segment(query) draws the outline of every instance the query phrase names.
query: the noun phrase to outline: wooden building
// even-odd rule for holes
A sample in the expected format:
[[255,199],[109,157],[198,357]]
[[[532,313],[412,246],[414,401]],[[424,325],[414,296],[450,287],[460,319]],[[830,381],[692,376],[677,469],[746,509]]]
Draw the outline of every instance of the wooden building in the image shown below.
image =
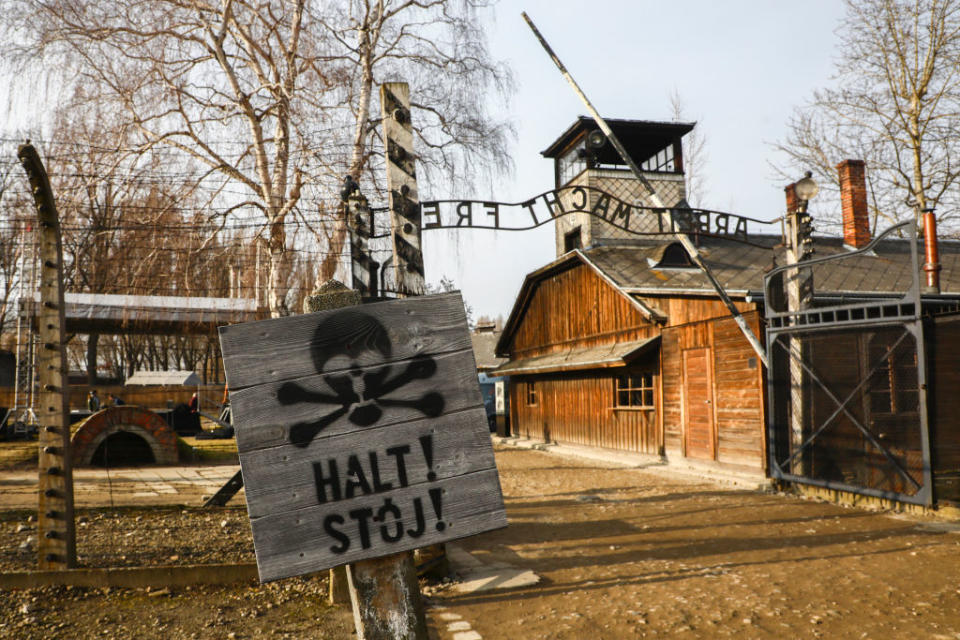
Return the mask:
[[[764,457],[764,400],[762,371],[757,356],[701,272],[692,265],[678,242],[635,246],[602,246],[570,252],[528,276],[499,343],[498,353],[511,357],[496,373],[511,376],[511,420],[518,436],[645,453],[708,460],[738,466],[762,468]],[[728,289],[751,328],[759,335],[761,311],[757,302],[748,302],[746,283],[759,276],[770,260],[769,251],[717,240],[710,255],[753,258],[753,266],[728,275],[740,277],[741,285],[727,280]]]
[[[643,236],[607,223],[612,218],[588,213],[600,206],[592,204],[557,218],[557,259],[527,275],[497,346],[497,355],[510,359],[493,373],[510,376],[511,420],[515,435],[540,440],[648,454],[759,474],[767,470],[767,387],[764,366],[714,289],[673,235]],[[780,234],[733,237],[698,237],[699,250],[755,335],[764,339],[763,276],[776,263],[783,264]],[[639,184],[625,166],[608,153],[591,120],[582,117],[543,153],[556,161],[557,186],[586,185],[592,203],[607,193],[639,205],[647,204]],[[681,138],[693,125],[619,120],[612,125],[669,207],[685,208]],[[817,296],[829,301],[902,295],[904,277],[909,279],[910,257],[902,242],[893,241],[869,255],[858,255],[818,277]],[[960,243],[944,243],[941,250],[944,293],[960,295]],[[843,238],[816,238],[817,255],[845,254],[865,239],[851,232]],[[640,230],[652,230],[637,211],[633,215]],[[866,218],[866,207],[848,214]]]

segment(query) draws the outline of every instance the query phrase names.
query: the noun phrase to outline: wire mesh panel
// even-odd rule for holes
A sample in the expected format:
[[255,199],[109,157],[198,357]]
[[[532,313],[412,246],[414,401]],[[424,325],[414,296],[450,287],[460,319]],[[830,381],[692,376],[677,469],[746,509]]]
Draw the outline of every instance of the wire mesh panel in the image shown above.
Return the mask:
[[957,392],[960,387],[960,312],[955,310],[950,313],[927,318],[924,324],[927,361],[929,374],[928,383],[928,399],[932,458],[931,462],[935,496],[938,503],[960,504],[960,396]]
[[782,475],[831,486],[842,486],[875,494],[919,498],[924,485],[923,425],[921,420],[917,341],[907,326],[900,324],[891,326],[785,334],[776,337],[771,379],[776,418],[773,422],[773,469]]
[[[916,226],[910,221],[890,227],[862,249],[803,261],[798,268],[791,264],[769,270],[764,280],[767,321],[769,411],[768,415],[769,459],[772,477],[908,502],[931,504],[933,500],[931,444],[928,421],[927,354],[922,316],[937,304],[921,301]],[[845,280],[853,278],[869,289],[867,277],[876,271],[874,248],[897,231],[908,235],[906,243],[883,245],[889,261],[902,266],[882,273],[884,291],[901,290],[903,295],[864,296],[844,304],[829,304],[837,295],[816,296],[811,281],[810,294],[804,299],[802,283],[807,277],[833,291],[852,285]]]

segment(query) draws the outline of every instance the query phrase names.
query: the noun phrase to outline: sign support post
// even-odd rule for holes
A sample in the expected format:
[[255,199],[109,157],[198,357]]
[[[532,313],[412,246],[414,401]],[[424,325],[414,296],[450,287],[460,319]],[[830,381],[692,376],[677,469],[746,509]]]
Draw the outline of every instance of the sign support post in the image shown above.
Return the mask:
[[380,90],[383,130],[386,156],[387,182],[389,194],[396,288],[398,296],[423,295],[425,286],[424,268],[421,245],[421,214],[415,168],[416,158],[413,147],[413,133],[410,114],[410,93],[408,84],[404,82],[383,83]]
[[[391,640],[398,638],[413,640],[427,640],[425,613],[419,590],[412,552],[403,552],[394,555],[355,562],[345,567],[337,567],[329,571],[329,598],[331,603],[345,602],[343,579],[345,575],[354,615],[355,629],[360,640]],[[306,306],[310,312],[348,307],[360,304],[360,292],[347,289],[342,283],[330,281],[306,300]]]

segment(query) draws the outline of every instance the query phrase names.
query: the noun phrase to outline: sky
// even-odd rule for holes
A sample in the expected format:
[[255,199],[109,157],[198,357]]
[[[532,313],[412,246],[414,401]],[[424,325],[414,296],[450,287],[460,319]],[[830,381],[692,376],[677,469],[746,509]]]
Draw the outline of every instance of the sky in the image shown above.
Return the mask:
[[[779,217],[784,207],[783,184],[770,165],[779,159],[772,145],[786,136],[789,115],[817,89],[829,85],[833,69],[837,26],[844,8],[839,0],[808,0],[804,3],[764,0],[501,0],[494,8],[488,32],[491,55],[511,65],[517,88],[508,105],[493,104],[497,116],[511,119],[518,133],[511,152],[516,170],[491,186],[480,187],[473,200],[520,202],[553,188],[553,163],[539,154],[587,110],[554,65],[520,15],[525,10],[603,117],[650,120],[672,120],[671,93],[681,95],[687,121],[695,121],[706,142],[704,207],[767,220]],[[555,259],[554,229],[548,225],[532,231],[427,231],[422,238],[427,282],[453,281],[477,316],[508,316],[526,274]],[[438,190],[419,194],[422,201],[450,198],[454,195]],[[6,105],[6,87],[0,87],[0,104]]]
[[[561,75],[520,15],[525,10],[602,117],[671,121],[670,94],[678,92],[684,103],[686,120],[695,120],[706,141],[704,207],[767,220],[781,216],[784,208],[783,181],[777,179],[771,165],[780,159],[771,145],[786,136],[789,115],[818,89],[829,85],[833,70],[837,26],[843,12],[839,0],[808,0],[802,3],[761,0],[676,0],[672,2],[644,0],[501,0],[489,33],[491,54],[511,64],[518,89],[505,113],[514,120],[518,133],[513,150],[515,173],[475,197],[513,203],[554,188],[552,162],[539,154],[587,110]],[[442,275],[454,281],[477,316],[508,316],[525,275],[556,258],[552,225],[531,232],[427,231],[423,238],[427,281],[438,281]],[[449,197],[442,193],[421,193],[421,201]]]

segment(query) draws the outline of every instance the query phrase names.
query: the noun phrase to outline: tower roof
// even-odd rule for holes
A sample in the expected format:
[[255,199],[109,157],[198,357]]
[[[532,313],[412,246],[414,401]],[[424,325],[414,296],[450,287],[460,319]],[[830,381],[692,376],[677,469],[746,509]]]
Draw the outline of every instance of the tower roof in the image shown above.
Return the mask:
[[[644,159],[651,156],[692,130],[696,123],[650,121],[646,120],[606,119],[608,124],[616,136],[635,159]],[[548,158],[557,158],[568,150],[570,146],[590,132],[600,129],[592,117],[579,116],[576,121],[541,154]],[[622,160],[612,146],[608,144],[599,150],[598,161],[604,164],[623,164]]]

